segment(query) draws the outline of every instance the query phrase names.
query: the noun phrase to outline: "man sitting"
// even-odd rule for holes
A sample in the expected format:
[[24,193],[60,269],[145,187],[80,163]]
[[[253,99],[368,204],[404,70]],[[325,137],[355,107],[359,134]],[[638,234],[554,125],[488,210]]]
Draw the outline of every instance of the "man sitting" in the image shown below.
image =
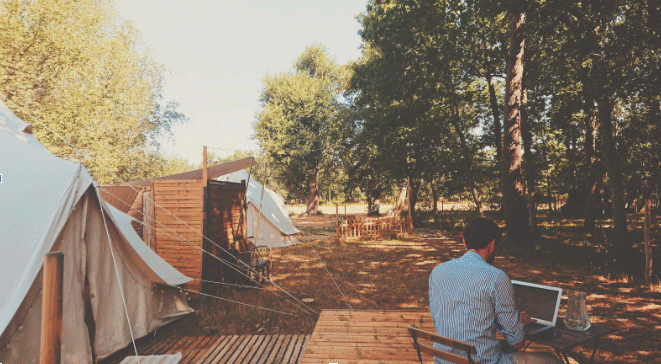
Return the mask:
[[[466,225],[463,232],[463,237],[467,252],[461,257],[439,265],[432,271],[429,281],[430,311],[437,334],[475,345],[478,354],[473,358],[481,364],[561,363],[559,359],[550,353],[515,352],[523,347],[525,338],[523,326],[532,321],[527,314],[516,310],[513,289],[510,279],[502,270],[492,266],[502,234],[501,230],[495,222],[485,218],[476,218]],[[504,343],[496,338],[496,330],[505,337]],[[446,363],[436,357],[435,363]]]

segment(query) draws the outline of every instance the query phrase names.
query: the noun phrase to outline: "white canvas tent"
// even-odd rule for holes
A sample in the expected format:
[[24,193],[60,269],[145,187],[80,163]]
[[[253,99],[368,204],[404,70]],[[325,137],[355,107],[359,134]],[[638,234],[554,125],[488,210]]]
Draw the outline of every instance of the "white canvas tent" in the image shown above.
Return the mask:
[[[283,198],[274,191],[267,188],[263,188],[262,184],[249,177],[248,173],[244,169],[236,172],[219,177],[216,180],[234,182],[249,181],[246,194],[248,206],[247,210],[247,233],[251,241],[256,245],[266,245],[272,247],[282,247],[291,245],[295,245],[300,243],[298,236],[300,232],[292,223],[288,215]],[[260,212],[260,200],[261,202],[261,215]],[[262,190],[264,190],[263,195],[262,199]]]
[[[43,256],[50,251],[62,251],[64,255],[64,289],[62,363],[91,363],[128,345],[131,341],[127,314],[135,337],[141,337],[175,319],[191,312],[184,294],[174,286],[191,280],[170,266],[143,244],[131,227],[127,216],[112,208],[98,197],[97,187],[84,167],[53,156],[30,134],[31,126],[22,121],[0,101],[0,257],[0,363],[37,363],[39,359],[42,276]],[[125,314],[120,289],[126,299],[128,310]]]

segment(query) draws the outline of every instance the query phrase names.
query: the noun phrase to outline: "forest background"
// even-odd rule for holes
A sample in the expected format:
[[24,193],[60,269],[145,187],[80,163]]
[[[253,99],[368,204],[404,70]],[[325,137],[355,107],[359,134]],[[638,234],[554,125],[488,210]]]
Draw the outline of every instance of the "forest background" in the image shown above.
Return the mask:
[[[377,211],[380,200],[395,200],[402,189],[408,190],[418,223],[436,217],[438,199],[469,200],[478,216],[491,209],[504,217],[509,246],[522,251],[533,249],[539,232],[537,217],[540,210],[582,218],[585,232],[606,226],[603,245],[619,271],[651,282],[651,260],[646,260],[643,269],[634,256],[637,243],[630,235],[630,214],[658,211],[661,141],[661,4],[654,0],[522,1],[517,0],[371,1],[357,20],[361,23],[362,58],[339,66],[322,44],[311,45],[294,62],[295,71],[265,75],[254,132],[261,150],[256,157],[269,164],[267,172],[257,176],[291,200],[305,201],[308,215],[317,213],[319,203],[367,200],[370,211]],[[84,163],[98,182],[109,183],[165,175],[195,168],[185,160],[162,157],[156,137],[169,133],[172,125],[186,121],[175,100],[162,100],[163,65],[156,64],[134,28],[117,16],[112,1],[4,0],[0,2],[0,97],[18,116],[34,125],[34,134],[54,155]],[[432,216],[426,215],[420,206],[428,206]],[[210,164],[223,161],[212,154]]]

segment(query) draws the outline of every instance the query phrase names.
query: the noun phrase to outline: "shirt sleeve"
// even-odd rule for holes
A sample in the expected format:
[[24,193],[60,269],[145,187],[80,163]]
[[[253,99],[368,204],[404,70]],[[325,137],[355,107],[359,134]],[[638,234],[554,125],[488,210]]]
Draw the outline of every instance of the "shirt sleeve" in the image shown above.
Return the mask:
[[519,311],[515,308],[514,292],[509,278],[504,272],[496,277],[493,290],[491,295],[493,301],[496,326],[498,330],[504,335],[506,342],[510,345],[515,345],[523,341],[525,335],[523,329],[523,324],[521,320]]

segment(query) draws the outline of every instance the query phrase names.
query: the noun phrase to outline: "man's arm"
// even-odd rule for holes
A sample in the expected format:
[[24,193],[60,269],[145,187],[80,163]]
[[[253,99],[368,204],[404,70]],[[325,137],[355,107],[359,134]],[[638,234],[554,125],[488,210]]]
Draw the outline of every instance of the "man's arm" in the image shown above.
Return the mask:
[[[500,329],[505,338],[505,344],[513,349],[519,350],[524,346],[525,336],[523,329],[524,323],[524,319],[515,306],[514,294],[511,282],[507,275],[503,273],[499,274],[495,281],[492,296],[495,312],[495,320],[497,325]],[[526,313],[527,319],[529,318]]]
[[[524,335],[524,339],[518,343],[513,345],[509,345],[507,342],[503,342],[503,351],[508,352],[514,352],[519,351],[524,347],[525,343],[525,337]],[[528,324],[529,323],[533,323],[537,321],[535,320],[530,318],[529,314],[525,311],[521,311],[520,313],[520,317],[522,322],[524,326]]]

